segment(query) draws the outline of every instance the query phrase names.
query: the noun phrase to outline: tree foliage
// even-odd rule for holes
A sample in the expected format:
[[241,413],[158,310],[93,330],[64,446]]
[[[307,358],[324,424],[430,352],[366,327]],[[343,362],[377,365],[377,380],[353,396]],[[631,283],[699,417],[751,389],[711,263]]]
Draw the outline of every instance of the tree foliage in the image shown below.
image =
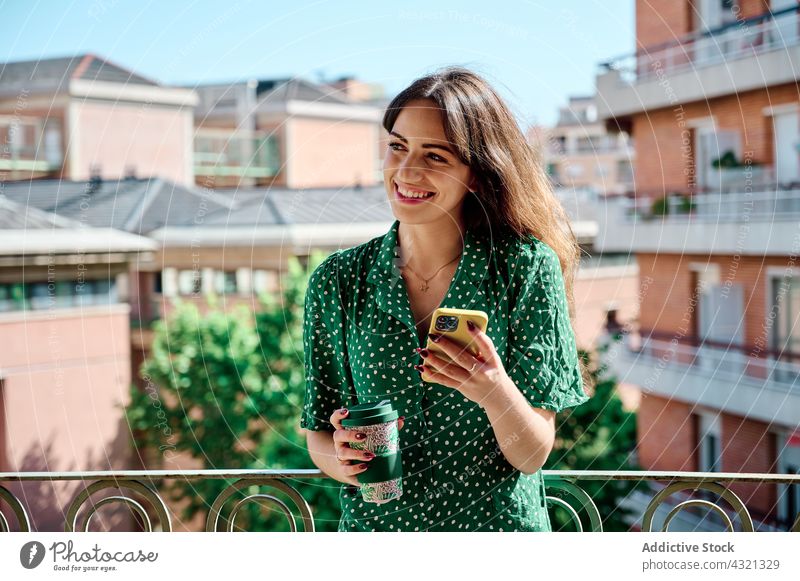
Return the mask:
[[[586,403],[559,413],[557,419],[557,439],[552,452],[544,466],[545,470],[636,470],[635,464],[632,460],[636,439],[636,414],[625,410],[617,393],[617,380],[607,374],[607,366],[601,362],[593,361],[589,352],[581,350],[580,355],[587,364],[594,387],[592,396]],[[624,518],[631,516],[628,511],[619,505],[620,500],[634,490],[634,482],[618,480],[601,480],[595,481],[581,480],[576,483],[592,498],[600,513],[604,531],[624,531],[630,529]],[[575,526],[564,509],[551,510],[553,530],[575,530]],[[597,359],[608,349],[609,343],[598,346]],[[619,336],[614,336],[609,341],[619,340]]]
[[[298,425],[304,390],[302,335],[303,303],[308,276],[297,260],[292,258],[279,295],[262,295],[255,313],[242,307],[224,312],[211,297],[209,310],[202,316],[193,304],[179,302],[170,317],[155,324],[151,354],[140,369],[147,388],[132,387],[127,414],[137,449],[162,452],[162,464],[178,455],[189,456],[208,469],[285,469],[314,468]],[[166,483],[165,494],[174,501],[186,502],[181,518],[190,519],[199,513],[206,516],[215,498],[234,480],[173,481]],[[289,481],[311,505],[318,530],[335,530],[339,515],[338,484],[327,479]],[[235,518],[237,530],[289,530],[286,518],[273,506],[250,500]],[[248,487],[228,501],[227,507],[251,494],[277,492],[271,488]],[[324,257],[317,253],[309,260],[309,273]]]

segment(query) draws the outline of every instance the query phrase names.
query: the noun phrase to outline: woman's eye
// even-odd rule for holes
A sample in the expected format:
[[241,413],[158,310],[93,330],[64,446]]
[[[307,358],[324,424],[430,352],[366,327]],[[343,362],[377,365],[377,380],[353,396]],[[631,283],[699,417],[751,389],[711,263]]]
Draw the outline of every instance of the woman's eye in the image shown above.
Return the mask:
[[[403,143],[397,142],[390,142],[388,145],[389,148],[395,151],[402,151],[406,149]],[[447,161],[446,159],[434,153],[431,153],[427,156],[433,161],[439,163],[446,163]]]

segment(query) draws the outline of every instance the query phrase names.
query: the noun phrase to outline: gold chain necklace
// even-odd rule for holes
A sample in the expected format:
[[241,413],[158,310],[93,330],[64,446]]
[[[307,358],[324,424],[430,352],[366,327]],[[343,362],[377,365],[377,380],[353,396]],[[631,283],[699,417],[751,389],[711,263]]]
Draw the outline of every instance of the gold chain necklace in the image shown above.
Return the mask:
[[432,276],[426,279],[417,273],[407,264],[404,266],[418,278],[423,281],[419,288],[419,290],[423,292],[427,292],[429,288],[428,283],[431,280],[444,268],[456,260],[461,256],[462,252],[458,252],[460,253],[453,259],[439,268]]

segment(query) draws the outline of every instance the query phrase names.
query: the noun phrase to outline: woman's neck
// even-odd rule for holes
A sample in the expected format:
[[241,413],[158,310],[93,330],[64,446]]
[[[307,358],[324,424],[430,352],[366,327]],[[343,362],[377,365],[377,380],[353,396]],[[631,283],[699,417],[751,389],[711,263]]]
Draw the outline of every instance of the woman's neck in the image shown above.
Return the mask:
[[410,264],[411,268],[422,276],[430,275],[459,255],[463,248],[464,230],[463,224],[454,222],[450,216],[445,216],[439,221],[420,224],[412,224],[401,222],[398,228],[398,240],[400,247],[401,265]]

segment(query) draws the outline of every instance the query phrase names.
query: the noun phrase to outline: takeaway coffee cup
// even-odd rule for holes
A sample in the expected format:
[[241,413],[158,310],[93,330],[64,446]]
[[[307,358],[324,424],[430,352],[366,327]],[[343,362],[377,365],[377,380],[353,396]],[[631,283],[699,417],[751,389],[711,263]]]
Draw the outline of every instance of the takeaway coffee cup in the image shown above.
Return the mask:
[[[367,437],[362,442],[351,442],[350,446],[355,449],[369,451],[375,454],[374,458],[368,462],[368,468],[363,472],[356,475],[364,501],[379,504],[398,499],[402,494],[402,464],[399,446],[398,412],[393,410],[389,399],[376,403],[369,403],[348,407],[348,417],[342,420],[342,427],[365,433]],[[360,463],[360,461],[354,461],[350,463]]]

